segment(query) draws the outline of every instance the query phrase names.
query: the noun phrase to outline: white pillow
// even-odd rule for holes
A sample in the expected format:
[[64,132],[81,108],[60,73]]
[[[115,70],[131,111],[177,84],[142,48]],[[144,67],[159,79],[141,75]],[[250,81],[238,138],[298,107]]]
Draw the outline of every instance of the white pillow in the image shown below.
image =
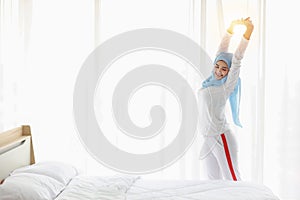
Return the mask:
[[44,175],[28,173],[18,173],[20,174],[15,174],[6,178],[4,182],[0,187],[0,200],[52,200],[63,190],[65,186],[61,183],[53,178]]
[[67,185],[72,178],[77,175],[78,175],[78,172],[76,168],[71,165],[65,163],[52,161],[47,161],[49,162],[42,162],[28,166],[17,169],[12,172],[11,175],[19,174],[20,173],[30,173],[43,175],[48,176],[55,179],[64,185]]

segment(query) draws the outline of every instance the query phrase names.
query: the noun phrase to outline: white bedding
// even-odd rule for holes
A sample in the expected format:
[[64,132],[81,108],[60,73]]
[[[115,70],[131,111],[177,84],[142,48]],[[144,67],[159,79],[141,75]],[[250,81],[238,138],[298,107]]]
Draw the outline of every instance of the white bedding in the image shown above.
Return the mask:
[[87,176],[79,176],[75,177],[55,200],[75,200],[79,199],[92,200],[98,199],[109,200],[107,199],[116,200],[121,200],[125,199],[126,193],[131,187],[134,183],[138,177],[130,176],[120,176],[116,175],[111,177]]
[[130,200],[142,200],[153,199],[160,200],[164,199],[169,200],[178,200],[189,199],[194,200],[198,199],[205,200],[278,200],[278,198],[274,195],[270,189],[262,185],[246,182],[220,181],[158,181],[146,180],[133,176],[96,177],[94,176],[76,176],[65,189],[55,200],[72,200],[83,199],[87,200],[92,199],[119,200],[123,199]]
[[0,186],[0,200],[93,200],[151,200],[195,200],[199,199],[204,200],[279,200],[266,186],[243,181],[238,182],[228,181],[160,181],[147,180],[137,176],[125,175],[117,175],[108,177],[94,176],[86,176],[78,175],[78,171],[72,166],[67,164],[56,162],[44,162],[20,168],[12,172],[4,181]]

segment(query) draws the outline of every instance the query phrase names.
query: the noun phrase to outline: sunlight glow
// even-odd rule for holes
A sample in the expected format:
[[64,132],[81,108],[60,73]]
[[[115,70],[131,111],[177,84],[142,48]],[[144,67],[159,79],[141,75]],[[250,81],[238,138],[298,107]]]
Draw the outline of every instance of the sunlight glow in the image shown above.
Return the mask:
[[239,25],[235,26],[234,30],[234,34],[235,34],[239,36],[243,35],[246,29],[246,27],[242,25]]

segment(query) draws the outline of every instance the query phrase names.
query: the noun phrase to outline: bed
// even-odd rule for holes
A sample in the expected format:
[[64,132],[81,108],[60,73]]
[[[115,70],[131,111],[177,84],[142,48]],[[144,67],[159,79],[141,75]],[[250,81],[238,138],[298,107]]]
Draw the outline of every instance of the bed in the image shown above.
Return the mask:
[[121,174],[117,174],[113,176],[87,176],[78,173],[78,170],[72,165],[60,162],[41,162],[35,163],[30,127],[28,126],[23,126],[1,133],[0,134],[0,178],[1,182],[0,189],[0,200],[51,200],[76,200],[83,199],[88,200],[92,199],[131,200],[150,200],[155,199],[160,200],[164,199],[181,200],[187,199],[194,200],[198,199],[209,200],[253,200],[279,200],[269,188],[263,185],[244,181],[235,182],[231,181],[225,181],[181,180],[166,181],[160,180],[147,180],[140,176]]

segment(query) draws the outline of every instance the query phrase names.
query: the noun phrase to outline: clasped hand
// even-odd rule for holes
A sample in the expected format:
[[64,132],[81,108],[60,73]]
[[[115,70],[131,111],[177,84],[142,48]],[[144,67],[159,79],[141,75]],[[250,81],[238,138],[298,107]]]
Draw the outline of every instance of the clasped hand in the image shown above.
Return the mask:
[[235,33],[233,31],[235,26],[238,25],[242,25],[246,26],[246,30],[244,34],[244,37],[249,40],[254,28],[254,26],[250,18],[250,17],[245,18],[247,19],[240,18],[242,19],[233,20],[230,25],[230,27],[226,30],[231,34]]

